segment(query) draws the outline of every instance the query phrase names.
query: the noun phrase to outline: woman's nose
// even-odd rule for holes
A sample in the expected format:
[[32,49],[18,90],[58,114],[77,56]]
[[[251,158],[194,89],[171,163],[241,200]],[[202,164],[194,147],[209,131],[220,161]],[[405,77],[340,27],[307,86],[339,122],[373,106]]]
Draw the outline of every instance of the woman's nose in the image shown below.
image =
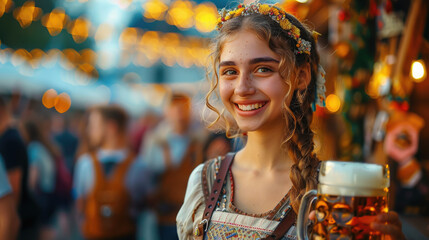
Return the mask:
[[255,93],[255,88],[253,85],[253,83],[251,75],[249,74],[241,73],[234,90],[234,94],[241,96],[250,95]]

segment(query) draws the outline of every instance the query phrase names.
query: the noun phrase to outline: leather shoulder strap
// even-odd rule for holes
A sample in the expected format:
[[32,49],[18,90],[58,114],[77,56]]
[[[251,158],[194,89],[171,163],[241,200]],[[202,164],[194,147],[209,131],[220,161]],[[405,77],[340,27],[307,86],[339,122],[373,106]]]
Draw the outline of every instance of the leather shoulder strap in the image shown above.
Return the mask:
[[228,153],[225,158],[221,163],[219,171],[216,176],[212,189],[211,193],[209,197],[206,202],[206,206],[204,212],[202,221],[198,225],[194,235],[196,239],[203,239],[204,235],[207,230],[208,224],[211,218],[216,205],[216,203],[220,195],[221,190],[225,181],[226,176],[231,165],[234,157],[236,153]]
[[201,176],[202,185],[204,196],[205,201],[206,205],[209,197],[209,188],[207,178],[207,172],[209,164],[210,161],[206,161],[203,166],[203,168]]
[[127,174],[131,164],[132,164],[135,159],[135,154],[130,151],[126,156],[126,157],[123,161],[118,163],[115,168],[116,168],[113,176],[112,177],[112,181],[117,183],[121,183],[122,184],[126,174]]
[[289,212],[282,220],[278,225],[272,234],[265,238],[264,240],[279,240],[283,238],[283,237],[294,223],[296,222],[296,215],[292,208]]
[[162,141],[160,144],[160,145],[162,149],[165,167],[167,169],[171,168],[173,164],[172,161],[171,157],[171,153],[169,145],[167,141]]
[[90,152],[91,160],[93,164],[95,180],[95,184],[94,182],[95,187],[101,186],[104,184],[105,178],[103,170],[101,164],[98,159],[97,154],[95,151],[91,151],[93,152]]

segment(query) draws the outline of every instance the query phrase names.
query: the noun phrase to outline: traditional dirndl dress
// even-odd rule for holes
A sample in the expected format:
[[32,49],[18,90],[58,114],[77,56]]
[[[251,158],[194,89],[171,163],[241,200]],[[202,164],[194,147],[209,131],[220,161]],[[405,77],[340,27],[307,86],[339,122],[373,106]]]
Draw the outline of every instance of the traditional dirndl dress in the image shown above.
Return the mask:
[[[210,240],[231,239],[262,239],[270,235],[276,228],[279,223],[284,217],[288,217],[288,213],[292,210],[289,199],[289,194],[285,195],[273,210],[260,214],[247,214],[235,207],[233,203],[233,179],[231,171],[229,171],[226,178],[221,194],[218,200],[216,208],[209,223],[207,231],[204,239]],[[201,220],[205,205],[205,199],[204,188],[202,178],[207,178],[208,189],[210,191],[219,169],[221,159],[219,158],[210,161],[204,165],[202,164],[195,169],[189,178],[187,191],[184,204],[180,210],[176,220],[178,229],[179,239],[193,239],[193,231]],[[295,226],[292,226],[284,236],[282,240],[293,240],[297,239]]]

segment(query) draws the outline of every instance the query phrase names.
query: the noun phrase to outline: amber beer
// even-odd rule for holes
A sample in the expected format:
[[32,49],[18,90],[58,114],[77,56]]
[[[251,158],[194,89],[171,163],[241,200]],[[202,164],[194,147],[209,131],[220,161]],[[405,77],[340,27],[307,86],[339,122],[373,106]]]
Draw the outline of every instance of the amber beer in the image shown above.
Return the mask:
[[376,215],[388,211],[387,202],[389,182],[389,174],[387,166],[372,164],[329,161],[322,163],[319,176],[319,182],[317,192],[314,190],[307,193],[304,197],[302,202],[298,219],[298,239],[308,239],[302,233],[303,229],[299,228],[305,225],[299,222],[304,220],[302,211],[308,211],[309,202],[317,193],[317,198],[315,205],[316,218],[311,233],[310,239],[319,240],[349,239],[354,240],[368,239],[372,240],[385,239],[380,233],[371,230],[369,226],[375,219]]

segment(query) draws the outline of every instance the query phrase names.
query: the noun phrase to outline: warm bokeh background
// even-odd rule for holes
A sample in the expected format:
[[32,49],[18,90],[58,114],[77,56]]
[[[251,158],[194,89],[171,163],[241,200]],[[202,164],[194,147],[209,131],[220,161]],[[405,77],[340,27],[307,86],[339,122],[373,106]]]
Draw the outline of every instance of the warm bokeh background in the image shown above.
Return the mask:
[[[38,118],[42,123],[44,131],[48,137],[67,128],[80,141],[86,121],[85,111],[97,104],[119,104],[130,114],[132,123],[129,132],[133,149],[138,153],[143,149],[145,129],[154,129],[164,117],[165,106],[173,92],[183,92],[192,97],[192,116],[202,130],[201,116],[208,84],[205,80],[205,70],[210,52],[210,40],[216,33],[215,28],[219,9],[236,5],[226,0],[43,0],[0,0],[0,95],[5,98],[14,118],[18,122],[28,118]],[[405,160],[414,159],[425,180],[429,170],[429,108],[429,83],[427,75],[429,64],[429,20],[427,0],[286,0],[278,3],[320,34],[318,44],[322,65],[326,71],[326,108],[317,108],[314,115],[314,128],[316,132],[316,150],[320,158],[350,161],[388,163],[393,164],[392,179],[400,178],[396,174],[398,164],[395,155],[386,150],[385,137],[394,127],[392,122],[399,113],[402,124],[412,124],[419,137],[416,142],[406,130],[398,134],[395,144],[402,150],[417,144],[417,149]],[[415,188],[426,207],[404,206],[403,215],[408,217],[410,228],[429,236],[429,183],[425,182],[424,188]],[[81,150],[75,147],[65,158],[71,173]],[[401,183],[415,175],[411,172],[397,180]],[[67,237],[74,238],[74,227],[71,223]],[[58,225],[71,220],[66,217],[58,221]],[[203,130],[204,139],[210,139],[209,132]],[[411,112],[421,117],[408,117]],[[57,233],[57,239],[66,239]]]

